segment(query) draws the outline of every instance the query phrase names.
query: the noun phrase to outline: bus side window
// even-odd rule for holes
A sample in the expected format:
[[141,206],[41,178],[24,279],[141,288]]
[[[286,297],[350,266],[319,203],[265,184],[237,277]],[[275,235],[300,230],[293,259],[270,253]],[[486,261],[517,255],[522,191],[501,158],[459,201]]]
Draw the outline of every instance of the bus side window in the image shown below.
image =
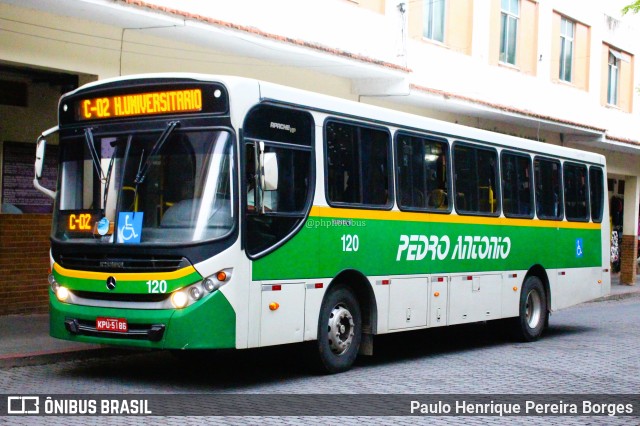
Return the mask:
[[396,140],[396,159],[398,174],[398,204],[403,209],[448,212],[450,208],[449,197],[448,144],[445,140],[427,138],[400,133]]
[[[245,118],[244,166],[243,172],[246,186],[243,191],[246,203],[245,214],[247,224],[245,238],[247,253],[252,256],[262,256],[292,236],[295,229],[299,229],[311,205],[314,178],[313,171],[313,137],[314,125],[313,118],[309,112],[265,104],[255,107]],[[261,146],[266,157],[275,155],[278,172],[277,187],[260,188],[258,177],[256,151],[256,146]],[[259,203],[255,195],[262,196],[264,210],[258,209]]]
[[561,220],[563,216],[562,192],[560,184],[561,180],[561,170],[560,161],[536,157],[534,161],[534,172],[536,211],[538,218],[552,220]]
[[326,148],[327,188],[327,198],[330,203],[340,203],[362,205],[377,207],[388,207],[391,202],[391,173],[390,140],[389,134],[386,130],[336,121],[330,121],[325,127]]
[[565,209],[567,219],[574,221],[588,221],[589,215],[587,201],[587,167],[583,165],[571,163],[565,163],[563,171],[564,183]]
[[502,192],[503,198],[503,210],[506,217],[525,217],[529,218],[533,217],[533,211],[532,207],[533,201],[531,163],[529,155],[512,153],[503,151],[501,157]]
[[463,214],[480,214],[494,216],[499,215],[497,179],[498,180],[497,153],[494,149],[473,146],[457,142],[454,146],[454,182],[456,206],[456,210]]
[[602,167],[592,166],[589,169],[589,183],[590,195],[591,217],[592,221],[596,223],[602,222],[603,216],[604,194],[604,176]]

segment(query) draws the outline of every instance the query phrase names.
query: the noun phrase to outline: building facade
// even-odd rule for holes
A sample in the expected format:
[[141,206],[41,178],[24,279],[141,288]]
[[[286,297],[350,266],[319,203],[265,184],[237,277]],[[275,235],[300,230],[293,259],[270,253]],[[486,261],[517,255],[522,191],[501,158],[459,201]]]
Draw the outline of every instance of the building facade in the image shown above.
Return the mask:
[[31,190],[34,143],[40,132],[56,124],[57,100],[61,94],[87,82],[120,75],[153,72],[195,72],[236,75],[256,78],[489,130],[605,154],[608,162],[608,179],[613,229],[623,237],[613,240],[621,250],[620,265],[622,282],[635,283],[637,250],[640,162],[640,73],[634,63],[640,51],[640,17],[620,15],[626,1],[570,0],[257,0],[180,2],[165,0],[0,0],[0,195],[2,202],[0,221],[0,293],[5,301],[0,314],[45,311],[47,301],[48,235],[50,203]]

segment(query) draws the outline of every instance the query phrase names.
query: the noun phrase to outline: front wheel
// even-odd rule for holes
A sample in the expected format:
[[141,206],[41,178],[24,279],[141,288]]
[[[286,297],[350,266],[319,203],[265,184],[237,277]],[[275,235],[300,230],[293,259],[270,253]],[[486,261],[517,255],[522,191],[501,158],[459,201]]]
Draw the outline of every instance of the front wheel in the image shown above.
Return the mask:
[[520,297],[519,317],[513,319],[512,329],[515,339],[525,342],[529,342],[537,340],[541,335],[544,329],[548,319],[548,312],[546,295],[543,283],[537,276],[529,276],[525,281],[523,285]]
[[345,371],[351,368],[358,354],[361,338],[362,323],[360,307],[353,293],[348,288],[340,287],[326,295],[321,308],[318,329],[318,337],[317,346],[320,364],[324,371],[331,374]]

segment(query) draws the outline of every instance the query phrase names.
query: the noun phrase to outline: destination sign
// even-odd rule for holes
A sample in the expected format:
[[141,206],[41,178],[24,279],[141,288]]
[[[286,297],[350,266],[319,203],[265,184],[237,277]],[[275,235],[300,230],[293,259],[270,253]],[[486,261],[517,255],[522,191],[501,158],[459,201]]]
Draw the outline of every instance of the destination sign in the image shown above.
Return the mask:
[[109,119],[136,116],[179,113],[196,112],[202,111],[203,107],[202,91],[198,88],[189,88],[189,89],[142,93],[128,94],[106,97],[101,97],[79,100],[76,105],[76,119],[83,120]]

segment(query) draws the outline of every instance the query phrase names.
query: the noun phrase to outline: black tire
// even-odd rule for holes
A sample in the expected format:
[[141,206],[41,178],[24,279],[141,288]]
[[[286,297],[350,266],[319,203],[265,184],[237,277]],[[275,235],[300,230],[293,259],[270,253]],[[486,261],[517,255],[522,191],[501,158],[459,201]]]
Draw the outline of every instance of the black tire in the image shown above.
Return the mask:
[[514,337],[518,340],[524,342],[531,342],[539,339],[548,321],[548,311],[546,294],[544,286],[541,280],[536,276],[530,276],[525,279],[520,295],[519,316],[512,320],[512,332]]
[[318,328],[317,353],[321,370],[325,373],[333,374],[349,370],[357,357],[361,340],[362,321],[360,308],[356,298],[350,290],[344,287],[340,287],[331,290],[324,298],[320,312]]

